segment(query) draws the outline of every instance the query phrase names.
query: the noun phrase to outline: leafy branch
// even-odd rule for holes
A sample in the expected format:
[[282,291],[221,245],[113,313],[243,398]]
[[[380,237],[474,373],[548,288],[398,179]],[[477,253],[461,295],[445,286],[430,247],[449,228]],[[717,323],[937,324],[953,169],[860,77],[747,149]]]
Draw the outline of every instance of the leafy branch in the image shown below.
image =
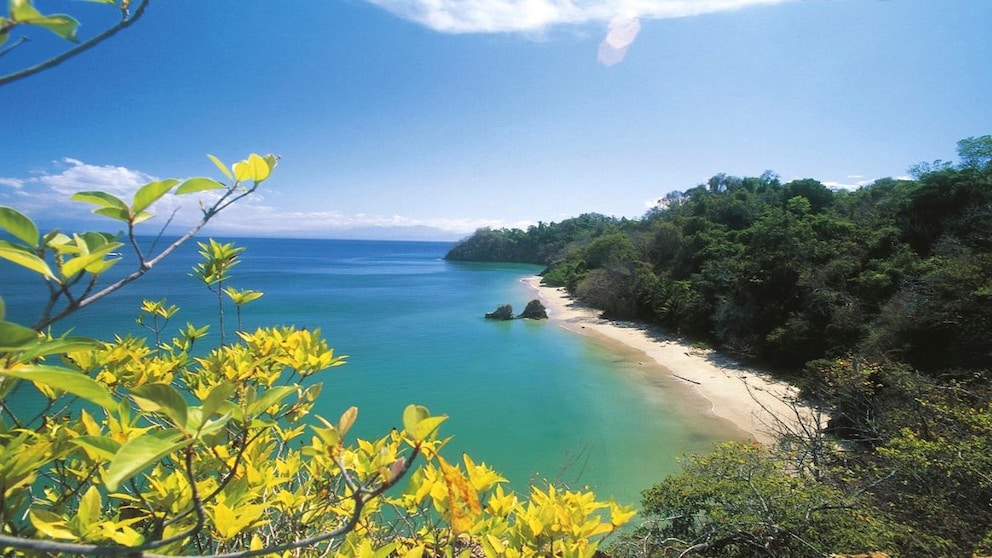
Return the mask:
[[[132,12],[130,0],[89,0],[89,1],[113,5],[119,9],[121,17],[117,23],[95,36],[62,53],[35,65],[0,76],[0,86],[25,78],[54,67],[69,59],[86,51],[108,39],[135,23],[145,12],[150,0],[139,0]],[[21,25],[32,25],[45,28],[68,40],[76,42],[76,29],[79,23],[73,18],[63,14],[46,16],[39,13],[31,4],[30,0],[11,0],[9,18],[0,18],[0,46],[4,43],[12,29]],[[0,56],[7,54],[16,47],[28,41],[27,36],[22,36],[6,49],[0,52]]]

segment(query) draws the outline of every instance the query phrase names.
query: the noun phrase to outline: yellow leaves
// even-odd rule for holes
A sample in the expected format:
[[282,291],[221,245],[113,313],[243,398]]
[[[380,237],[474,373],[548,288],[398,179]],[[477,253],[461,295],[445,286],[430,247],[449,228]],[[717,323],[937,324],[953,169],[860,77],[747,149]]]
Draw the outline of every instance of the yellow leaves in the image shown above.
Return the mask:
[[212,519],[215,531],[222,540],[229,540],[245,529],[267,522],[261,518],[266,507],[260,504],[244,505],[239,505],[233,508],[228,506],[224,503],[219,502],[208,508],[208,513]]
[[452,530],[456,533],[468,532],[472,527],[476,518],[481,512],[478,495],[466,477],[456,468],[447,463],[441,456],[437,457],[447,489],[448,497],[448,512]]

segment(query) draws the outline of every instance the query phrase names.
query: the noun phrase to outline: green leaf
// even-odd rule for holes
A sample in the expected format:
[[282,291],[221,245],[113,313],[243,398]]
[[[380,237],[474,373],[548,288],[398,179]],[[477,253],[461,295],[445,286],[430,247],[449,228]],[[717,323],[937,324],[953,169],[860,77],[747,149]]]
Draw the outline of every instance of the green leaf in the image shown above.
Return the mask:
[[17,378],[47,385],[51,387],[77,396],[109,410],[117,407],[117,403],[104,385],[79,372],[53,366],[27,365],[11,370],[0,370],[0,375]]
[[30,20],[23,22],[33,25],[39,26],[49,30],[64,39],[74,42],[78,42],[77,36],[77,32],[79,24],[78,20],[66,14],[55,14]]
[[89,456],[92,460],[111,460],[120,450],[121,444],[112,438],[103,436],[81,436],[68,440],[83,449]]
[[113,251],[123,245],[119,243],[111,243],[103,246],[91,253],[74,257],[65,262],[61,268],[61,272],[64,279],[68,279],[96,263],[103,261],[106,256]]
[[2,297],[0,297],[0,321],[3,321],[5,317],[5,303]]
[[120,448],[103,475],[104,483],[110,492],[117,491],[123,482],[135,476],[142,470],[171,454],[193,443],[193,438],[183,439],[180,431],[173,429],[167,429],[144,434],[128,441]]
[[430,416],[429,410],[425,406],[411,404],[406,407],[403,414],[403,425],[405,430],[409,432],[413,430],[420,421]]
[[218,158],[211,154],[206,155],[224,175],[230,180],[234,179],[230,171],[226,167]]
[[101,207],[116,208],[126,212],[128,208],[127,204],[117,197],[107,193],[99,191],[86,191],[74,194],[71,198],[74,201],[78,201],[95,204]]
[[36,18],[43,17],[41,13],[31,4],[30,0],[9,0],[9,16],[16,21],[24,21]]
[[0,239],[0,257],[40,274],[46,278],[55,279],[55,275],[45,261],[36,255],[19,246]]
[[233,383],[228,382],[224,382],[214,386],[203,401],[202,408],[203,417],[208,418],[218,411],[223,403],[234,393],[235,387]]
[[403,419],[404,430],[416,441],[420,441],[425,439],[433,433],[448,417],[444,415],[431,417],[427,408],[419,405],[410,405],[404,410]]
[[172,187],[176,185],[179,181],[175,179],[166,179],[166,180],[151,182],[143,186],[134,194],[133,203],[131,210],[135,215],[139,214],[167,193]]
[[268,154],[263,157],[269,168],[270,172],[275,169],[275,168],[278,163],[278,157],[272,154]]
[[80,500],[77,515],[80,526],[88,526],[99,522],[102,514],[102,499],[99,491],[96,486],[91,485]]
[[159,383],[155,384],[147,384],[134,388],[131,392],[132,397],[140,408],[147,412],[161,412],[170,418],[177,427],[185,429],[187,421],[188,409],[186,401],[179,392],[167,384]]
[[12,351],[24,348],[39,342],[39,334],[34,330],[12,322],[0,321],[0,351]]
[[4,206],[0,206],[0,228],[2,228],[16,238],[32,248],[37,248],[39,244],[39,232],[35,223],[29,218],[15,209]]
[[27,350],[22,352],[21,359],[26,362],[45,356],[52,355],[60,355],[79,350],[87,350],[92,348],[98,344],[98,341],[89,338],[77,337],[67,337],[57,339],[41,341]]
[[178,195],[198,192],[208,190],[212,190],[225,188],[225,185],[212,179],[204,177],[195,177],[186,180],[178,187],[175,193]]
[[263,395],[247,406],[247,412],[253,416],[263,413],[267,409],[272,406],[279,403],[283,399],[296,392],[296,387],[292,386],[275,386],[275,387],[265,390]]
[[101,215],[120,221],[127,223],[131,218],[129,210],[127,208],[123,209],[112,207],[102,207],[93,210],[93,213]]
[[32,525],[41,533],[50,539],[77,540],[76,536],[72,531],[68,529],[65,521],[58,515],[50,511],[39,509],[33,509],[29,511],[29,519]]

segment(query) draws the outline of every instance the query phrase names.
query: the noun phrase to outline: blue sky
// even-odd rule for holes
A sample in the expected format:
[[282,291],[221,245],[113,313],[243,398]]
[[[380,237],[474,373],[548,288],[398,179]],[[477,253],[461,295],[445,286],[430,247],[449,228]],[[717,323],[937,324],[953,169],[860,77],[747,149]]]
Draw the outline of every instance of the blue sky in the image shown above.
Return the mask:
[[[218,175],[206,153],[232,163],[252,152],[280,154],[282,162],[259,196],[222,216],[206,232],[215,235],[284,235],[325,237],[460,238],[480,226],[521,226],[594,212],[637,218],[668,191],[689,189],[717,173],[756,175],[770,169],[786,180],[811,177],[832,185],[852,186],[881,177],[904,175],[911,164],[924,160],[954,159],[958,139],[992,133],[992,0],[294,0],[287,1],[153,0],[142,20],[109,41],[43,74],[0,87],[0,204],[18,207],[40,221],[83,217],[89,208],[66,202],[70,191],[100,189],[126,194],[152,178]],[[114,14],[108,7],[92,3],[36,0],[40,10],[72,12],[82,23],[81,36],[96,34]],[[31,40],[0,58],[3,74],[51,52],[60,42],[35,31]],[[168,199],[159,213],[181,206],[179,223],[197,216],[194,202]]]

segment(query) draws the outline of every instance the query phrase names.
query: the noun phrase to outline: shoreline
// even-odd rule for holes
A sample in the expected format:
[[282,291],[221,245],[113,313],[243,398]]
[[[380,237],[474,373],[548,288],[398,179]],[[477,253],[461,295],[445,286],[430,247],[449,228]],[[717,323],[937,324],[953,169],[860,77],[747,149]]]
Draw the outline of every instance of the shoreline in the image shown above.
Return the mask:
[[705,412],[726,421],[758,442],[771,445],[777,441],[776,431],[781,431],[783,425],[794,429],[798,421],[797,412],[811,417],[810,409],[789,404],[796,399],[798,391],[794,386],[737,363],[711,350],[698,349],[645,324],[600,318],[599,311],[574,300],[562,289],[540,285],[541,276],[530,276],[520,280],[535,292],[548,311],[549,320],[580,335],[594,334],[606,342],[641,353],[674,380],[682,382],[709,405]]

